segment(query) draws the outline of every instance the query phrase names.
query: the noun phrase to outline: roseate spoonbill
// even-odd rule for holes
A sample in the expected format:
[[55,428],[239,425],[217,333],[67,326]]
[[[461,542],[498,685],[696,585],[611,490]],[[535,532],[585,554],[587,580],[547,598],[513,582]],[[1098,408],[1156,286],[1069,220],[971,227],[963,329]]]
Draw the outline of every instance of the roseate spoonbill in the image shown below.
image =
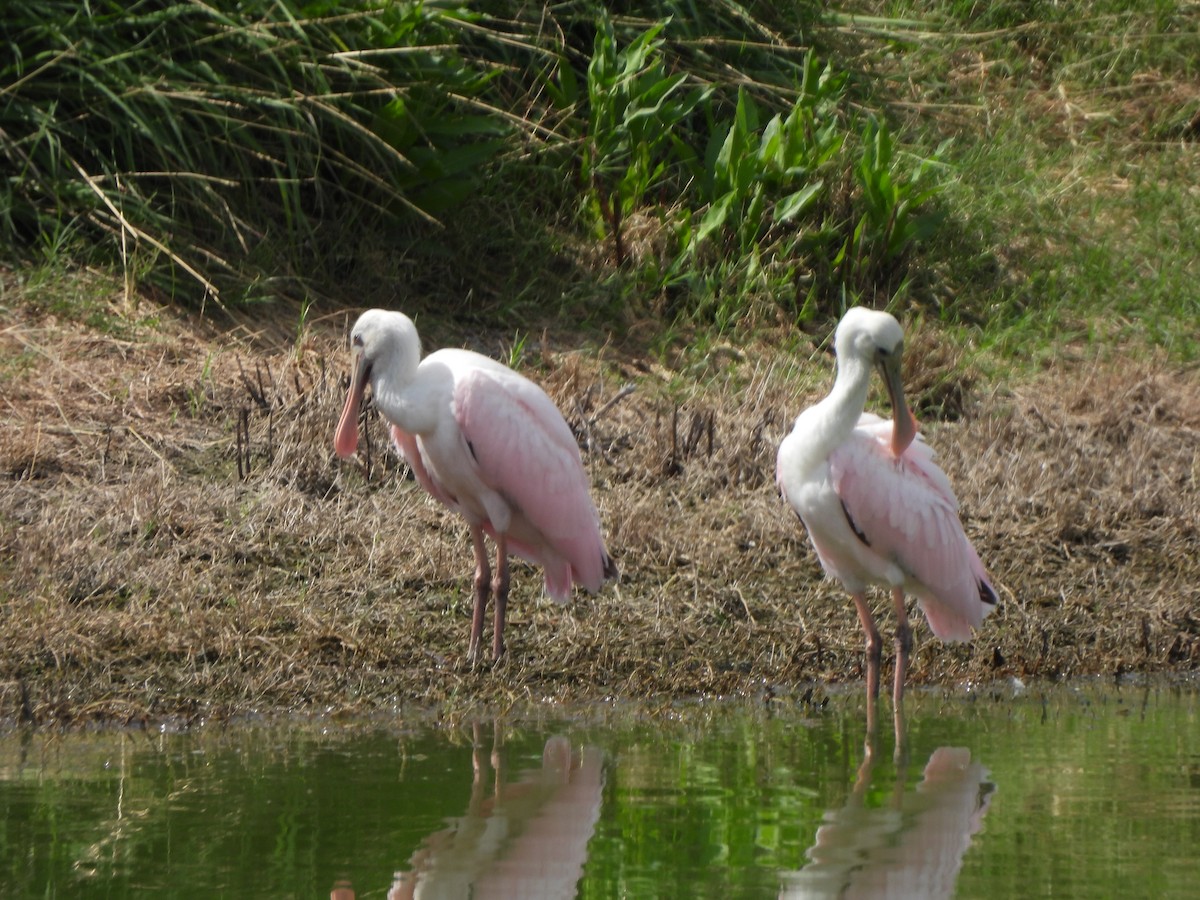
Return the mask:
[[[839,580],[852,596],[866,637],[869,731],[873,730],[873,702],[878,692],[881,640],[865,596],[869,584],[890,587],[897,620],[894,701],[899,708],[912,637],[905,606],[905,593],[915,594],[935,636],[948,641],[967,640],[997,603],[997,595],[958,518],[958,504],[946,474],[933,462],[933,452],[920,436],[904,398],[901,377],[903,332],[897,320],[887,313],[856,307],[845,313],[835,332],[837,375],[828,397],[802,412],[777,452],[777,485],[801,520],[827,574]],[[878,369],[889,392],[893,415],[892,423],[864,411],[872,368]]]
[[[547,592],[558,602],[566,603],[575,582],[595,593],[606,578],[616,577],[616,567],[605,547],[576,440],[557,408],[539,386],[502,364],[472,351],[442,348],[423,359],[415,323],[402,313],[375,309],[362,313],[351,331],[351,383],[333,443],[340,458],[352,456],[358,444],[358,410],[368,383],[398,452],[407,461],[420,485],[432,496],[467,519],[475,556],[474,602],[468,659],[477,661],[488,594],[494,595],[493,660],[501,657],[509,582],[508,553],[513,553],[543,568]],[[495,574],[490,570],[485,533],[497,544]]]

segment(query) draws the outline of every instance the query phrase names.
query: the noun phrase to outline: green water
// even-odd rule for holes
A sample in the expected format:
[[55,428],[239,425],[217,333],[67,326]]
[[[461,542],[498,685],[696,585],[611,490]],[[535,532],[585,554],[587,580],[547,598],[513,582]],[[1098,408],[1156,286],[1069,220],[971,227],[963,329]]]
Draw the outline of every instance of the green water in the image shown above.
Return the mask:
[[895,760],[889,707],[881,704],[881,733],[871,760],[864,760],[864,703],[857,693],[833,694],[822,707],[791,701],[686,703],[650,714],[605,707],[572,714],[435,726],[399,715],[372,721],[208,726],[181,733],[118,732],[57,734],[12,730],[0,736],[0,897],[327,897],[340,881],[344,897],[632,897],[1196,897],[1200,878],[1200,720],[1196,689],[1157,684],[1000,689],[948,694],[914,693],[906,703],[907,755]]

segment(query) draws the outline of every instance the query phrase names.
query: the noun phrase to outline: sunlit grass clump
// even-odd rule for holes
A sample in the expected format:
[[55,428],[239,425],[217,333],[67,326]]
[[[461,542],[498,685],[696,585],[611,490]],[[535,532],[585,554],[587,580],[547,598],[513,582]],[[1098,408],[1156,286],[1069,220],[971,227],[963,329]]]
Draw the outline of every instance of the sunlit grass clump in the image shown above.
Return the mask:
[[[7,7],[0,31],[11,52],[0,65],[0,154],[6,174],[0,184],[0,234],[46,259],[106,257],[171,295],[233,303],[280,295],[303,295],[307,284],[328,283],[350,259],[353,236],[401,215],[432,218],[472,189],[477,159],[496,150],[491,139],[504,130],[500,121],[463,110],[485,75],[454,52],[456,13],[417,5],[319,4],[319,9],[293,3],[204,4],[190,0],[150,0],[129,4],[102,1],[88,4],[15,2]],[[454,106],[453,129],[442,128],[441,117]]]

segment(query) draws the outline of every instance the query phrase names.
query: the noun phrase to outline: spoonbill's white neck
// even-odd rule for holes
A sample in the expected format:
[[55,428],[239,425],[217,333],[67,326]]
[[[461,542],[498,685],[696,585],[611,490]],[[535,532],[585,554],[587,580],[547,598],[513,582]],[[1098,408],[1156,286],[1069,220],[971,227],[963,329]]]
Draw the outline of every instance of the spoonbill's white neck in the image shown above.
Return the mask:
[[404,431],[415,434],[426,433],[435,426],[440,412],[438,399],[431,395],[436,379],[424,375],[421,369],[421,348],[419,336],[414,323],[402,313],[380,310],[369,310],[360,317],[352,332],[352,394],[360,396],[366,384],[370,384],[376,406],[387,420]]
[[386,344],[374,359],[368,359],[364,362],[369,366],[369,379],[376,405],[390,421],[407,430],[401,420],[408,417],[407,407],[411,404],[411,399],[406,396],[408,389],[417,379],[421,350],[415,329],[396,330],[389,334]]
[[836,433],[836,443],[841,443],[853,430],[865,408],[872,374],[872,366],[856,354],[838,360],[834,383],[827,397],[817,405],[821,408],[829,431]]

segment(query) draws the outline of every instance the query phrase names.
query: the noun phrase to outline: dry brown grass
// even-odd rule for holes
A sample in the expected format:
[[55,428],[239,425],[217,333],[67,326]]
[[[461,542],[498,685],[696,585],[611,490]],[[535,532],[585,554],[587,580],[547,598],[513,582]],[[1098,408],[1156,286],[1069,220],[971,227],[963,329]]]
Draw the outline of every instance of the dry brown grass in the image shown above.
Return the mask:
[[[773,485],[774,450],[798,411],[828,388],[831,358],[794,359],[764,344],[742,351],[726,348],[666,365],[612,348],[581,350],[546,339],[529,365],[581,436],[608,539],[624,573],[619,584],[563,608],[543,597],[538,573],[516,564],[506,658],[497,668],[465,666],[471,558],[465,528],[421,493],[387,451],[374,418],[358,462],[338,463],[330,443],[343,392],[342,316],[312,327],[299,342],[285,331],[221,333],[161,311],[159,324],[115,338],[29,310],[14,310],[0,332],[4,421],[0,444],[0,716],[49,720],[189,718],[302,709],[367,710],[414,704],[441,710],[620,697],[654,701],[701,694],[753,694],[860,677],[862,637],[851,605],[839,587],[827,581]],[[960,493],[965,524],[1001,589],[1003,604],[971,645],[941,646],[921,625],[910,679],[924,683],[1194,668],[1200,660],[1200,462],[1200,384],[1196,373],[1144,364],[1058,370],[1011,387],[986,383],[931,329],[911,335],[909,385],[929,437]]]

